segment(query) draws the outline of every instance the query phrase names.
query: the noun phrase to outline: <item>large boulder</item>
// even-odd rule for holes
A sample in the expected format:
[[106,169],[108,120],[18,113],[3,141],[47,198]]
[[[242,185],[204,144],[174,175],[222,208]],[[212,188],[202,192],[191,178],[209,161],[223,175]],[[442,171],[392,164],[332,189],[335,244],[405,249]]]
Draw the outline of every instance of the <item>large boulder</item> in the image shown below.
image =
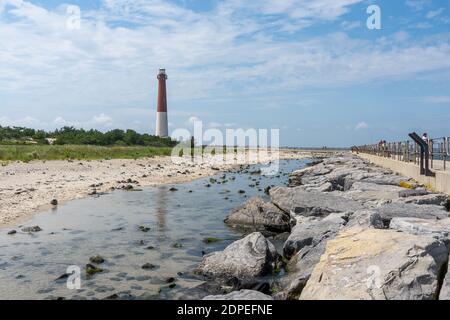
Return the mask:
[[280,280],[278,286],[281,290],[276,296],[277,299],[297,299],[309,278],[314,267],[319,261],[322,254],[324,253],[327,241],[334,238],[338,232],[345,225],[346,221],[341,214],[332,214],[321,220],[306,221],[295,226],[290,236],[284,246],[284,255],[291,259],[287,265],[288,273],[284,278]]
[[335,235],[346,222],[339,214],[332,214],[323,219],[304,223],[299,223],[295,225],[283,248],[283,253],[285,257],[289,259],[304,247],[307,246],[314,246],[325,239]]
[[343,197],[357,201],[365,202],[372,201],[391,201],[399,198],[399,192],[405,189],[398,186],[378,184],[360,181],[357,181],[352,183],[351,187],[347,191],[342,194]]
[[239,291],[235,291],[225,295],[219,295],[207,296],[202,300],[272,300],[274,299],[270,296],[257,291],[251,290],[241,290]]
[[[420,205],[434,205],[443,206],[447,203],[448,196],[444,194],[433,193],[425,194],[416,193],[420,195],[413,195],[407,196],[401,195],[399,199],[395,202],[410,203]],[[408,190],[411,191],[417,191],[415,190]]]
[[269,231],[282,232],[290,230],[290,215],[281,210],[271,203],[264,201],[261,197],[256,197],[250,199],[243,205],[235,209],[224,221],[226,223],[234,227],[242,227],[251,229],[254,231]]
[[299,187],[289,188],[281,187],[270,188],[270,196],[273,203],[284,211],[306,216],[325,216],[331,213],[342,212],[353,212],[364,208],[360,203],[339,196],[316,191],[306,191]]
[[342,232],[333,240],[328,241],[326,250],[313,271],[310,278],[302,292],[300,299],[311,300],[332,300],[336,299],[351,300],[379,300],[411,300],[434,299],[438,297],[439,282],[441,273],[447,262],[448,256],[447,248],[443,242],[430,236],[424,235],[417,235],[389,230],[352,228]]
[[327,241],[331,239],[331,238],[323,238],[322,241],[314,245],[304,247],[293,256],[287,265],[287,270],[289,271],[286,276],[281,279],[278,284],[280,290],[275,297],[279,300],[291,300],[298,299],[302,291],[310,277],[313,270],[317,263],[319,262],[322,255],[325,251]]
[[449,271],[450,267],[447,267],[446,274],[442,284],[441,289],[439,295],[439,300],[450,300],[450,273]]
[[443,206],[430,205],[422,205],[399,203],[388,203],[374,208],[380,215],[387,226],[392,218],[399,217],[410,217],[426,219],[443,219],[448,218],[449,214]]
[[423,219],[407,217],[400,218],[393,218],[390,223],[389,228],[395,230],[420,235],[428,235],[436,237],[441,239],[446,242],[450,242],[450,218],[440,219],[442,220]]
[[236,241],[231,244],[222,251],[218,252],[214,252],[204,256],[202,261],[196,272],[206,276],[216,278],[221,278],[225,280],[236,278],[239,279],[246,279],[260,276],[264,276],[272,273],[279,259],[279,256],[273,244],[269,241],[259,232],[255,232],[242,239]]
[[348,218],[349,220],[345,227],[350,228],[357,227],[364,228],[369,228],[382,229],[386,228],[381,217],[379,213],[373,210],[358,210],[350,215]]

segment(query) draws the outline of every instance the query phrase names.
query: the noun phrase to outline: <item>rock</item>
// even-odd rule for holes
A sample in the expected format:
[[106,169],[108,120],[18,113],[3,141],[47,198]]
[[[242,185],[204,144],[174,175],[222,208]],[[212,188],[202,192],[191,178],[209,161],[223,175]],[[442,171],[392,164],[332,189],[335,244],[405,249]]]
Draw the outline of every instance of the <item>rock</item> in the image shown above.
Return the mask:
[[395,230],[409,233],[419,235],[428,235],[433,236],[442,240],[449,244],[450,240],[450,218],[441,219],[441,220],[424,219],[405,217],[401,218],[393,218],[390,223],[389,228]]
[[299,223],[294,226],[290,235],[284,245],[283,250],[284,256],[289,259],[305,246],[314,246],[325,239],[335,235],[343,225],[347,222],[338,215],[332,214],[321,220],[311,221],[313,222]]
[[270,196],[273,203],[278,207],[284,211],[306,216],[325,216],[331,213],[342,212],[353,212],[364,208],[362,205],[355,201],[350,200],[340,196],[314,191],[305,191],[301,189],[301,187],[288,188],[284,187],[277,187],[270,190]]
[[325,252],[314,269],[309,280],[302,292],[300,299],[311,300],[361,300],[381,299],[392,300],[425,300],[437,298],[439,285],[439,277],[448,260],[448,252],[444,243],[432,237],[423,235],[416,235],[390,230],[367,229],[353,228],[340,233],[335,239],[329,241]]
[[251,290],[242,290],[238,291],[235,291],[225,295],[206,296],[203,300],[272,300],[274,299],[270,296],[257,291]]
[[178,189],[174,187],[173,187],[168,190],[172,192],[178,191]]
[[245,194],[246,192],[246,191],[241,189],[241,190],[238,191],[239,194]]
[[[435,194],[431,193],[433,194],[429,194],[418,196],[413,196],[403,197],[401,198],[396,202],[409,203],[420,205],[432,205],[445,206],[445,205],[447,201],[447,195],[443,194]],[[414,191],[416,190],[412,190],[410,191]]]
[[159,267],[155,265],[150,263],[145,263],[141,268],[145,270],[152,270],[157,268]]
[[267,275],[273,272],[279,259],[279,256],[274,246],[259,232],[255,232],[242,239],[236,241],[231,244],[222,251],[218,252],[214,252],[204,256],[202,261],[197,270],[198,273],[211,277],[215,277],[222,278],[226,280],[231,278],[244,279]]
[[427,190],[413,189],[404,189],[406,190],[401,190],[399,193],[399,197],[405,198],[410,197],[423,196],[428,194],[428,192]]
[[34,226],[30,227],[27,227],[20,229],[24,232],[33,233],[42,231],[42,229],[38,226]]
[[261,197],[256,197],[250,199],[243,205],[235,209],[232,213],[228,215],[224,222],[235,227],[245,227],[250,228],[255,231],[269,231],[282,232],[290,230],[290,216],[271,203],[265,202]]
[[326,242],[332,238],[324,238],[324,240],[313,246],[305,246],[295,255],[291,259],[287,265],[287,270],[289,271],[285,277],[280,281],[279,286],[281,287],[281,291],[274,296],[277,300],[291,300],[298,299],[302,291],[310,277],[314,268],[319,261],[326,248]]
[[10,235],[13,235],[17,233],[17,231],[15,230],[11,230],[6,234]]
[[426,219],[443,219],[448,217],[448,213],[444,207],[432,205],[422,205],[399,203],[390,203],[374,208],[380,215],[385,225],[388,225],[391,219],[397,217],[412,217]]
[[97,273],[99,273],[103,272],[103,269],[99,268],[92,264],[87,264],[86,267],[86,274],[89,276],[91,276]]
[[54,206],[58,205],[58,200],[56,199],[52,199],[54,200],[51,200],[50,204]]
[[213,237],[206,237],[208,238],[204,238],[203,241],[203,242],[207,244],[214,243],[222,241],[222,239]]
[[342,196],[353,200],[362,202],[375,201],[391,201],[399,198],[398,194],[403,188],[396,186],[379,184],[363,182],[357,182],[353,182],[352,186],[347,191],[342,194]]
[[442,285],[439,295],[439,300],[450,300],[450,276],[449,267],[447,267],[446,274],[444,279]]
[[397,186],[380,184],[372,183],[362,181],[358,181],[353,183],[350,189],[350,190],[367,191],[385,191],[394,193],[398,194],[406,189]]
[[97,256],[90,257],[89,260],[91,263],[96,264],[101,264],[105,262],[105,259],[99,255],[95,255]]
[[151,229],[149,227],[143,226],[139,226],[138,229],[143,232],[145,232],[145,233],[150,231]]
[[387,227],[384,224],[380,214],[373,210],[360,210],[355,212],[349,217],[349,221],[346,226],[349,228],[356,227],[368,228],[383,229]]

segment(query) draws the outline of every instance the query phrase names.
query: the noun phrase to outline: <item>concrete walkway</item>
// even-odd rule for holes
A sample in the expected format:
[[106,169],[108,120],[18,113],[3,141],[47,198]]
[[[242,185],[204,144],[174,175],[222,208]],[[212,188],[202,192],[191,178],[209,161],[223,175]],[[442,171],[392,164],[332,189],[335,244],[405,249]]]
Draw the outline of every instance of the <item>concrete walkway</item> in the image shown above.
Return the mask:
[[362,158],[371,162],[372,163],[391,170],[397,173],[413,179],[433,190],[440,192],[446,193],[450,195],[450,164],[448,161],[446,170],[443,170],[443,161],[434,160],[432,172],[436,173],[434,177],[428,177],[420,174],[420,168],[418,164],[404,162],[390,158],[386,158],[370,154],[358,153],[357,155]]

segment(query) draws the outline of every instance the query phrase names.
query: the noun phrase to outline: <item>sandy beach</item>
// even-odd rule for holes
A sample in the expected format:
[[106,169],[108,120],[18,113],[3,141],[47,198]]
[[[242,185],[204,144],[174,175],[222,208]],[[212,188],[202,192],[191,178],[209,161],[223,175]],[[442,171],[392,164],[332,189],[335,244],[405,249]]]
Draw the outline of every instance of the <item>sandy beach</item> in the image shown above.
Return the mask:
[[171,184],[180,183],[215,174],[219,171],[228,170],[234,166],[244,164],[265,163],[278,159],[290,159],[307,157],[308,153],[288,150],[284,150],[277,154],[263,153],[239,154],[228,161],[219,161],[219,156],[199,164],[193,164],[185,162],[175,164],[170,157],[159,157],[131,160],[63,161],[35,161],[27,163],[17,162],[10,163],[0,167],[0,228],[24,222],[34,214],[52,207],[51,201],[56,199],[58,204],[92,195],[108,192],[115,189],[134,188],[164,184]]

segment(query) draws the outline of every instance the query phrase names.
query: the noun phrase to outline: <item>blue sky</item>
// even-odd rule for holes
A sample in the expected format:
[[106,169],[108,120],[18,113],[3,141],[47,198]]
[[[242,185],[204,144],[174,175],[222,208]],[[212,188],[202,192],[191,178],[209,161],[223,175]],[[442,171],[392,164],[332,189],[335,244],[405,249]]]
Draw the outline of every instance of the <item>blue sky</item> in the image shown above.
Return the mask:
[[[430,136],[450,135],[450,9],[448,1],[426,0],[315,0],[133,0],[74,0],[70,2],[51,0],[0,0],[0,125],[19,125],[49,129],[68,125],[106,130],[117,127],[153,133],[155,125],[156,74],[159,67],[165,67],[169,76],[168,89],[170,130],[190,126],[193,119],[201,119],[208,128],[280,128],[281,145],[300,146],[346,146],[388,140],[405,139],[409,131],[428,132]],[[366,8],[373,3],[381,8],[381,30],[368,30]],[[79,6],[81,14],[80,28],[69,28],[67,9],[70,5]]]

